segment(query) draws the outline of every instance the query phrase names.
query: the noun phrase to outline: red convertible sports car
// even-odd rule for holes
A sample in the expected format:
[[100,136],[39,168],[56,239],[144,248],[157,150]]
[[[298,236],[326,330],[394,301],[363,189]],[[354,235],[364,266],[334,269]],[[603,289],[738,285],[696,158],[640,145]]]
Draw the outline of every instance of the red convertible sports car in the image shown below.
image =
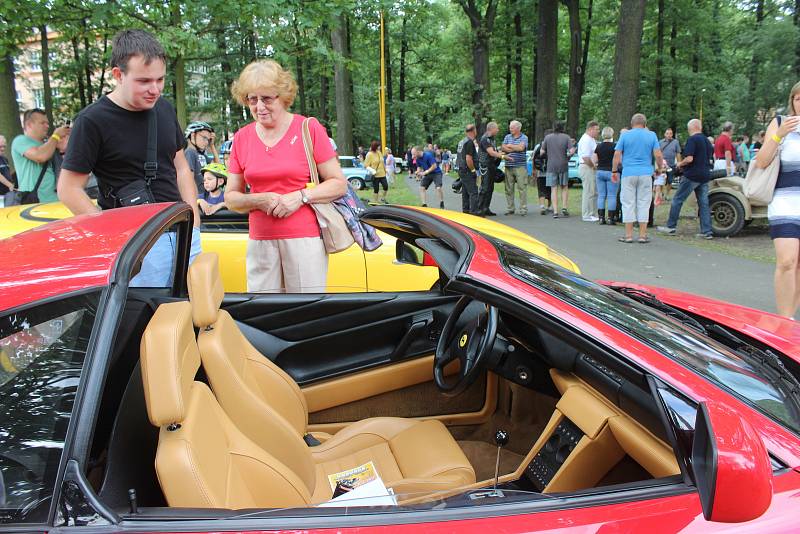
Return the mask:
[[[214,254],[202,254],[189,266],[191,212],[185,204],[155,204],[62,220],[0,242],[0,532],[146,533],[296,531],[385,532],[676,531],[706,532],[734,528],[762,533],[796,531],[800,514],[800,326],[774,315],[669,290],[591,281],[513,246],[412,207],[375,207],[362,220],[397,238],[397,261],[439,266],[440,280],[430,291],[320,294],[225,294]],[[147,250],[166,232],[172,233],[174,271],[170,288],[128,288]]]

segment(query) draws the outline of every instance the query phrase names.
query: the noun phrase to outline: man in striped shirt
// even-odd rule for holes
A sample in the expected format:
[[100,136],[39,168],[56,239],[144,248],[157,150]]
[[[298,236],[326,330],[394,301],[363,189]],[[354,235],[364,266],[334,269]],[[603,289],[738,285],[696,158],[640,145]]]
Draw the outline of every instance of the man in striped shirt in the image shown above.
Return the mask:
[[519,214],[523,216],[527,214],[527,184],[528,180],[526,154],[528,146],[528,137],[521,132],[521,123],[514,119],[509,125],[510,133],[506,135],[500,149],[509,156],[506,160],[505,167],[505,183],[507,206],[506,215],[515,214],[515,185],[519,192]]

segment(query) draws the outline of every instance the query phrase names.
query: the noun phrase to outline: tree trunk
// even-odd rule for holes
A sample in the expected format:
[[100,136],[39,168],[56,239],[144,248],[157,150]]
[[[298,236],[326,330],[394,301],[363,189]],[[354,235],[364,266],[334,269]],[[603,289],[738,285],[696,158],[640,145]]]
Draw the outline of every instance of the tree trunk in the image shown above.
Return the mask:
[[319,112],[318,116],[321,122],[328,127],[329,119],[328,103],[329,99],[329,77],[323,74],[320,78],[320,95]]
[[580,0],[562,0],[568,10],[569,15],[570,37],[570,68],[567,107],[567,132],[572,136],[577,138],[580,107],[581,100],[580,85],[581,87],[580,78],[582,75],[582,53],[581,49],[582,45],[581,33],[580,12],[579,8]]
[[488,0],[485,14],[481,14],[479,9],[473,0],[461,0],[459,3],[469,19],[472,30],[473,81],[474,87],[472,95],[473,113],[475,123],[478,127],[478,131],[482,132],[489,113],[489,103],[486,97],[490,90],[489,67],[489,44],[497,9],[497,0]]
[[[100,75],[98,81],[97,93],[96,99],[99,99],[103,94],[104,85],[105,81],[106,67],[106,62],[102,61],[102,66],[100,70]],[[108,33],[104,33],[103,38],[103,57],[106,57],[108,46]],[[89,89],[90,97],[91,99],[91,85],[89,85]],[[87,54],[87,61],[88,59],[88,52]],[[89,75],[89,79],[92,77]]]
[[[795,78],[800,78],[800,39],[798,39],[795,46]],[[794,11],[793,18],[794,24],[796,31],[800,30],[800,0],[795,0],[794,5]]]
[[384,47],[386,86],[386,104],[388,109],[389,129],[389,146],[395,154],[397,151],[396,126],[395,121],[393,101],[392,68],[391,70],[391,55],[390,38],[391,34],[390,27],[390,20],[384,13],[384,27],[385,25]]
[[582,50],[581,69],[579,79],[579,94],[582,96],[585,90],[586,70],[587,68],[592,25],[593,7],[593,0],[589,0],[587,11],[587,21],[586,28],[584,32],[584,40]]
[[677,121],[678,93],[677,64],[677,11],[672,6],[671,11],[670,55],[671,78],[670,113],[670,127],[677,133]]
[[[185,61],[184,56],[180,53],[176,53],[174,63],[174,95],[176,112],[178,121],[181,127],[185,128],[187,124],[187,114],[185,92]],[[181,27],[181,21],[180,2],[177,0],[172,0],[171,5],[171,22],[174,27]]]
[[532,48],[531,53],[532,60],[530,93],[531,103],[530,127],[529,132],[533,135],[532,144],[541,141],[537,136],[536,123],[537,125],[538,104],[536,99],[537,97],[537,84],[538,76],[537,72],[538,66],[538,42],[539,38],[538,31],[539,29],[537,25],[536,33],[531,40],[531,44]]
[[[82,110],[87,105],[86,90],[82,75],[79,71],[77,78],[78,90]],[[73,37],[71,41],[73,56],[76,65],[80,65],[81,61],[79,47],[77,38]],[[89,88],[90,92],[91,88]]]
[[636,111],[638,100],[638,93],[641,47],[646,0],[621,0],[618,29],[616,37],[615,59],[610,110],[610,124],[617,131],[629,125],[631,117]]
[[353,136],[353,118],[351,74],[349,68],[350,59],[347,46],[348,37],[346,16],[341,14],[336,17],[334,27],[331,31],[332,48],[337,56],[334,61],[334,70],[335,92],[337,124],[336,141],[339,153],[343,155],[354,155]]
[[[22,134],[22,129],[20,121],[20,112],[16,96],[15,77],[13,57],[17,54],[13,50],[0,61],[0,131],[6,136],[9,149],[6,154],[10,154],[10,147],[11,143],[16,136]],[[9,163],[13,166],[12,158],[8,156]]]
[[663,85],[663,81],[662,77],[663,73],[664,32],[665,6],[665,0],[658,0],[657,26],[656,31],[656,53],[654,89],[655,105],[655,113],[657,120],[661,120],[662,103]]
[[[232,68],[227,56],[227,43],[224,29],[220,28],[215,33],[215,38],[218,57],[220,58],[222,75],[221,84],[221,95],[227,94],[233,77],[231,76]],[[231,124],[227,105],[223,105],[222,114],[224,118],[223,124],[224,124],[223,133],[226,140],[229,136]],[[225,99],[226,104],[229,101]]]
[[513,43],[508,42],[505,51],[505,94],[506,104],[510,109],[512,106],[512,79],[513,75],[512,52]]
[[90,46],[87,25],[87,21],[84,17],[81,22],[83,41],[85,56],[86,60],[83,65],[84,69],[85,82],[87,88],[88,104],[92,103],[93,97],[91,90],[92,84],[92,77],[91,52],[92,48]]
[[42,73],[44,106],[45,112],[49,123],[52,128],[55,124],[53,116],[53,111],[52,90],[50,77],[49,56],[49,42],[46,25],[39,25],[41,51],[41,69]]
[[304,74],[304,62],[302,58],[302,51],[298,50],[295,57],[295,66],[297,74],[298,93],[300,105],[300,114],[304,116],[308,116],[307,109],[306,90]]
[[558,37],[558,5],[557,0],[539,0],[539,13],[536,64],[536,110],[535,139],[541,140],[545,129],[551,128],[556,118],[557,95]]
[[522,85],[523,81],[522,68],[522,46],[523,40],[521,20],[521,15],[517,4],[518,0],[511,0],[514,7],[514,37],[515,55],[514,60],[515,82],[515,118],[521,121],[523,116],[523,104]]
[[407,20],[407,14],[402,18],[401,35],[400,64],[399,93],[399,103],[400,105],[398,113],[398,141],[400,149],[405,152],[406,148],[406,131],[405,108],[406,84],[406,55],[408,51]]
[[[748,98],[746,107],[747,115],[744,131],[751,131],[755,118],[755,113],[758,107],[759,100],[757,93],[758,68],[760,57],[757,53],[758,47],[753,47],[749,76]],[[755,24],[755,34],[760,30],[764,17],[764,0],[757,0],[755,14],[756,19]]]

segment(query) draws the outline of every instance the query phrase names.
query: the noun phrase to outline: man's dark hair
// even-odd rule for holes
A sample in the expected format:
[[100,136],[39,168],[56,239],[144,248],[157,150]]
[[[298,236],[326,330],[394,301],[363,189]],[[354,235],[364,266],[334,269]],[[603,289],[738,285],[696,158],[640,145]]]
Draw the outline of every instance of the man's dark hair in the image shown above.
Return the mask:
[[143,30],[123,30],[116,34],[112,42],[111,67],[119,67],[122,72],[126,72],[129,60],[135,56],[142,56],[146,65],[157,59],[166,63],[166,54],[164,49],[157,39],[150,33]]
[[43,110],[39,108],[35,108],[28,110],[23,113],[23,124],[27,124],[31,119],[34,114],[41,114],[46,116],[46,112]]
[[553,128],[555,133],[563,133],[565,128],[565,124],[564,121],[558,120],[554,122],[554,128]]

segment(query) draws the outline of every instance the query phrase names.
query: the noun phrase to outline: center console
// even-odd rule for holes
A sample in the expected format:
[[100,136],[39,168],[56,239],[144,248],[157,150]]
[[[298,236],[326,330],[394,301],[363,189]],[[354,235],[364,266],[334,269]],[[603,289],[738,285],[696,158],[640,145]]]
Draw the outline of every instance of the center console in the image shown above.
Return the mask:
[[573,451],[584,434],[572,421],[564,417],[538,452],[525,470],[525,475],[528,479],[539,491],[543,491]]

